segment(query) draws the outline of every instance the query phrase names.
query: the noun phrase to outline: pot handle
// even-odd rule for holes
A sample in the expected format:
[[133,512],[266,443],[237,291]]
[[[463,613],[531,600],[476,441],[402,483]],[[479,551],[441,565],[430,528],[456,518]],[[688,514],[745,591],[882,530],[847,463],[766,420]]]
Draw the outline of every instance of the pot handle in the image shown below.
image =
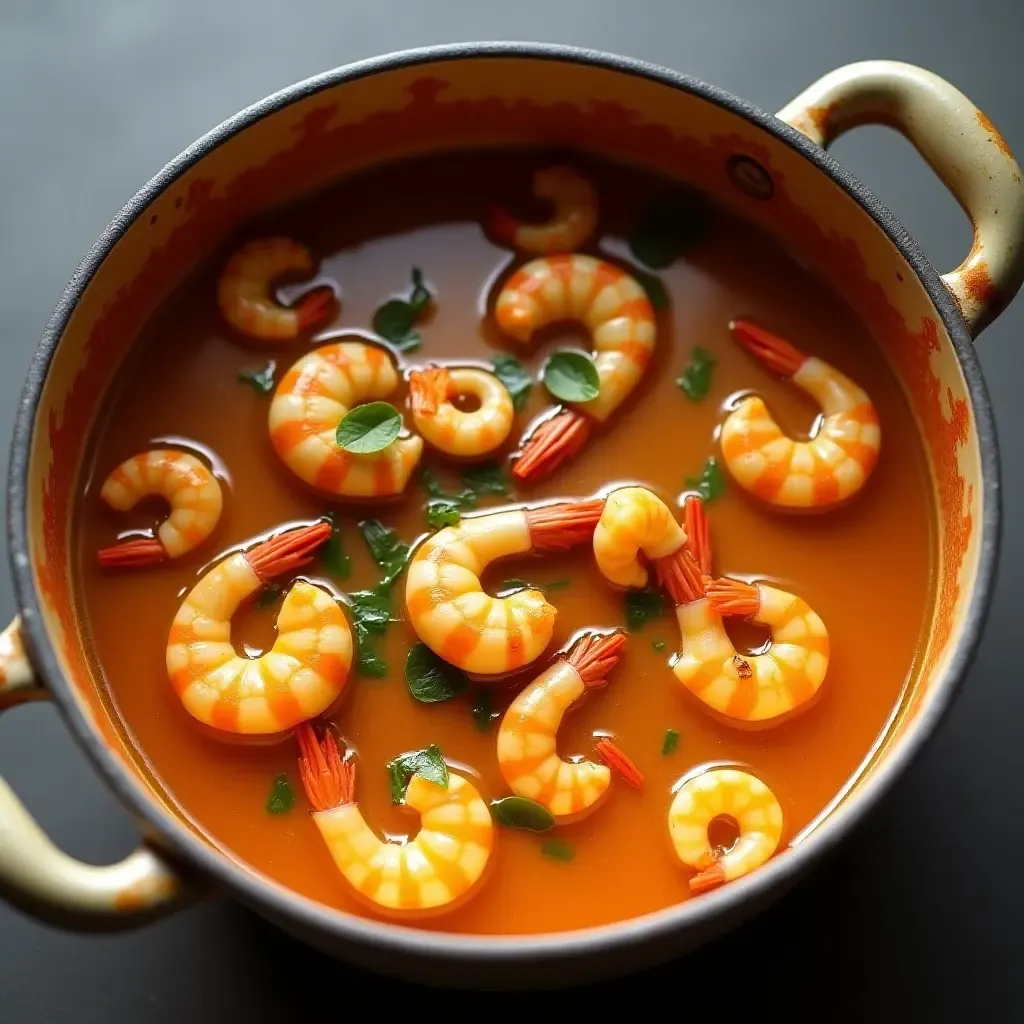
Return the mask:
[[[180,876],[145,842],[119,864],[96,866],[77,861],[57,849],[37,824],[6,782],[0,777],[0,894],[33,917],[79,931],[114,931],[127,929],[171,912],[183,904],[188,895]],[[23,648],[18,617],[0,635],[0,711],[24,702],[45,699],[49,696],[39,683]]]
[[887,124],[907,137],[965,210],[974,228],[974,244],[963,264],[941,278],[957,304],[972,336],[976,337],[1015,296],[1024,278],[1024,189],[1020,169],[1009,148],[985,115],[962,93],[935,74],[909,64],[889,61],[867,61],[840,67],[818,80],[778,112],[776,116],[824,148],[846,131],[863,124]]

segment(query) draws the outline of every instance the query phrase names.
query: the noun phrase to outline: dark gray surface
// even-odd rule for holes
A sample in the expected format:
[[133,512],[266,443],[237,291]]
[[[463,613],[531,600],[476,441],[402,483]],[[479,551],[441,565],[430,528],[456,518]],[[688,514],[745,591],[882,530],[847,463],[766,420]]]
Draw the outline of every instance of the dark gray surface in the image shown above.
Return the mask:
[[[841,6],[813,0],[707,3],[520,0],[507,6],[469,2],[269,3],[259,0],[226,3],[9,0],[0,13],[0,328],[0,407],[7,432],[22,379],[43,324],[78,259],[122,203],[169,158],[233,111],[301,77],[359,58],[416,45],[474,39],[524,39],[570,43],[624,53],[693,74],[773,111],[827,69],[849,61],[878,57],[913,61],[946,76],[972,98],[1024,156],[1024,120],[1017,69],[1024,17],[1021,3],[865,2]],[[1024,907],[1015,816],[1024,808],[1024,748],[1018,739],[1024,704],[1017,666],[1015,610],[1024,606],[1024,544],[1018,524],[1024,511],[1024,468],[1013,447],[1024,426],[1019,391],[1024,360],[1016,337],[1024,326],[1024,298],[983,335],[980,350],[1003,444],[1006,523],[999,585],[985,640],[961,698],[934,743],[854,840],[781,904],[745,929],[678,964],[613,986],[519,1002],[525,1015],[556,1006],[568,1016],[591,1015],[610,994],[644,995],[645,1016],[664,1016],[651,999],[663,994],[683,1018],[717,1002],[724,1016],[779,1007],[793,1019],[955,1019],[1019,1019],[1024,1010],[1018,938]],[[0,1020],[6,1023],[216,1020],[231,1012],[252,1024],[316,1013],[343,1019],[367,1001],[377,1015],[396,1002],[488,1012],[494,997],[439,995],[358,974],[299,946],[236,905],[199,907],[131,936],[96,938],[62,935],[0,907]],[[134,845],[135,831],[47,707],[18,708],[0,721],[0,769],[58,843],[73,854],[100,864],[122,856]],[[971,243],[967,221],[904,141],[882,129],[862,129],[838,143],[834,152],[898,215],[942,271],[958,263]],[[0,617],[14,612],[10,587],[0,579]],[[870,671],[870,624],[865,631],[865,670]]]

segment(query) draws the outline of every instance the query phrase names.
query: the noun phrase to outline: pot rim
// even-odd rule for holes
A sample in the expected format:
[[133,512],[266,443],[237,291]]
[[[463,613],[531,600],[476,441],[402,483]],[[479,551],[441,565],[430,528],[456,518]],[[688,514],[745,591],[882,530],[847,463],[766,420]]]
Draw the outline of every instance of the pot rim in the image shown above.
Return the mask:
[[[999,460],[993,413],[971,336],[947,289],[915,241],[880,201],[825,151],[786,123],[721,89],[657,65],[595,50],[561,45],[510,41],[457,43],[409,49],[348,64],[295,83],[255,103],[213,128],[172,160],[124,205],[79,264],[48,322],[31,364],[17,410],[8,477],[8,536],[11,566],[27,650],[74,737],[121,801],[149,825],[168,850],[216,880],[247,903],[312,930],[386,953],[473,964],[515,963],[543,958],[570,959],[647,944],[672,933],[694,930],[790,884],[845,838],[890,788],[931,737],[950,706],[975,653],[991,602],[1001,527]],[[977,429],[983,492],[979,562],[959,641],[929,703],[870,779],[848,798],[841,819],[827,818],[809,837],[749,875],[698,899],[623,921],[578,930],[529,935],[501,936],[436,932],[348,914],[302,896],[211,846],[159,805],[88,724],[63,673],[43,623],[28,552],[27,512],[29,455],[37,409],[51,360],[80,298],[111,250],[152,200],[209,153],[251,125],[297,101],[341,84],[405,67],[476,58],[518,58],[587,65],[653,81],[711,102],[750,122],[797,152],[863,207],[915,271],[948,332],[964,374]]]

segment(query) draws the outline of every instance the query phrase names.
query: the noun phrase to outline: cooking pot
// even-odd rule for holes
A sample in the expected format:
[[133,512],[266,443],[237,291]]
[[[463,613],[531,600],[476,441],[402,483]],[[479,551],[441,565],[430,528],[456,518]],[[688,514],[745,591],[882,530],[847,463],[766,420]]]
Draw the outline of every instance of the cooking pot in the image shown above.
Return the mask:
[[[76,862],[52,846],[7,785],[0,780],[0,886],[10,900],[32,915],[78,929],[124,929],[175,911],[191,899],[226,892],[309,944],[352,962],[417,980],[471,986],[554,985],[607,977],[680,955],[744,920],[777,897],[852,830],[918,753],[953,700],[978,641],[992,591],[999,532],[999,469],[993,418],[972,341],[1017,292],[1024,274],[1024,185],[1011,151],[982,112],[946,81],[908,64],[874,61],[846,66],[822,78],[773,117],[701,81],[628,59],[564,47],[516,44],[466,44],[413,51],[351,65],[288,88],[228,120],[187,149],[143,188],[111,223],[76,271],[42,336],[18,410],[9,481],[9,539],[20,616],[0,637],[0,707],[44,697],[55,701],[68,727],[142,829],[142,846],[119,864],[101,868]],[[864,772],[839,793],[816,829],[753,874],[684,904],[617,924],[562,934],[514,937],[443,934],[351,916],[298,895],[218,850],[189,824],[147,768],[98,679],[74,588],[74,510],[92,430],[117,371],[149,317],[193,266],[247,219],[357,169],[426,152],[524,144],[567,145],[666,174],[699,188],[779,238],[800,261],[817,269],[867,324],[903,385],[927,451],[935,509],[935,592],[914,682]],[[961,204],[974,224],[974,246],[959,268],[940,276],[894,217],[825,151],[838,134],[863,123],[887,123],[907,136]]]

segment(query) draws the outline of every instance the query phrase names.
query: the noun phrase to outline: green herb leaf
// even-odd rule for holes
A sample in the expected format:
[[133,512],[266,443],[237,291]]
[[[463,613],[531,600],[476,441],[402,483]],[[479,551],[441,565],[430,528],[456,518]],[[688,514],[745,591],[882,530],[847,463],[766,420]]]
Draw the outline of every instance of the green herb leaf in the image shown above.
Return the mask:
[[654,310],[658,312],[666,310],[669,306],[669,298],[661,279],[653,275],[635,268],[631,268],[630,272],[644,290]]
[[274,778],[265,810],[270,814],[281,815],[286,813],[294,807],[296,800],[295,795],[286,772],[279,772]]
[[421,270],[413,266],[411,274],[413,288],[408,302],[413,306],[417,313],[423,311],[429,303],[432,297],[430,292],[423,283],[423,278]]
[[276,361],[272,360],[261,370],[253,370],[239,371],[237,377],[239,382],[249,384],[257,394],[266,395],[273,391],[275,383]]
[[660,637],[655,637],[652,641],[652,647],[654,651],[659,652],[663,651],[666,646],[666,641]]
[[344,416],[338,426],[336,436],[339,447],[348,452],[355,454],[371,454],[387,448],[398,436],[402,427],[402,419],[398,410],[387,402],[377,401],[355,407]]
[[480,465],[468,467],[462,470],[461,477],[466,488],[476,497],[487,494],[509,495],[510,491],[510,486],[504,470],[500,463],[487,463]]
[[392,299],[387,301],[375,311],[372,323],[373,329],[376,333],[404,352],[415,351],[420,345],[420,337],[413,327],[421,313],[425,311],[431,301],[432,295],[423,282],[422,274],[419,268],[412,268],[412,290],[408,300]]
[[666,730],[661,751],[663,756],[667,756],[675,752],[678,746],[679,735],[676,730],[670,728]]
[[708,207],[702,196],[693,190],[682,188],[674,188],[660,195],[652,201],[628,236],[628,243],[633,257],[654,270],[667,267],[684,252],[702,239],[706,233],[709,225]]
[[263,609],[270,608],[279,600],[282,594],[282,586],[275,584],[268,584],[262,591],[256,601],[256,607]]
[[351,561],[343,546],[340,526],[336,513],[332,511],[326,516],[332,527],[331,535],[321,549],[320,562],[323,568],[333,579],[347,579],[351,572]]
[[354,620],[365,629],[368,634],[379,636],[385,634],[388,624],[392,621],[390,588],[380,586],[374,590],[357,591],[349,594],[352,601],[351,609]]
[[463,672],[442,659],[423,643],[417,643],[409,649],[405,667],[405,678],[412,696],[417,700],[424,703],[436,703],[445,701],[454,697],[468,685]]
[[570,585],[571,581],[566,578],[556,580],[545,583],[531,583],[525,580],[517,578],[503,580],[501,587],[501,592],[510,591],[515,591],[527,589],[534,589],[546,592],[558,591],[566,588]]
[[595,364],[589,356],[582,353],[570,351],[562,351],[554,353],[545,365],[542,376],[545,387],[555,397],[567,402],[587,402],[597,397],[600,389],[600,382]]
[[382,656],[373,649],[370,634],[363,626],[357,623],[356,628],[357,654],[356,666],[359,674],[373,678],[382,679],[386,678],[388,674],[388,666]]
[[685,481],[685,487],[690,490],[694,490],[699,493],[704,502],[708,502],[720,496],[724,493],[726,486],[724,477],[716,459],[712,455],[707,461],[699,478],[687,477]]
[[449,782],[448,768],[437,744],[433,744],[426,749],[405,753],[388,762],[386,766],[388,770],[392,803],[399,804],[404,799],[409,782],[413,775],[418,774],[429,781],[446,788]]
[[555,819],[545,807],[534,801],[520,796],[509,796],[491,802],[490,807],[493,818],[497,823],[506,827],[523,829],[536,832],[546,831],[555,825]]
[[405,567],[410,554],[410,546],[399,539],[395,530],[384,526],[378,519],[359,521],[358,527],[372,556],[385,573],[385,577],[380,586],[390,586]]
[[493,357],[492,364],[495,376],[503,383],[510,395],[516,413],[522,412],[527,403],[533,384],[533,379],[518,360],[514,356],[504,353],[499,353]]
[[636,632],[642,629],[650,621],[661,616],[665,609],[663,597],[658,591],[651,589],[627,592],[625,596],[625,610],[627,629],[631,632]]
[[457,499],[444,498],[442,499],[432,499],[428,502],[426,514],[428,525],[435,529],[440,529],[445,527],[458,525],[461,515],[460,510],[461,506]]
[[493,711],[493,693],[491,687],[485,686],[476,687],[474,702],[471,709],[472,715],[476,723],[478,730],[484,733],[488,732],[494,719],[499,718],[501,714]]
[[690,362],[676,382],[677,386],[693,401],[699,401],[706,396],[710,387],[712,375],[717,361],[711,353],[699,346],[692,349]]
[[541,849],[542,854],[552,859],[568,863],[574,859],[575,851],[571,844],[564,840],[558,839],[549,839],[542,844]]

